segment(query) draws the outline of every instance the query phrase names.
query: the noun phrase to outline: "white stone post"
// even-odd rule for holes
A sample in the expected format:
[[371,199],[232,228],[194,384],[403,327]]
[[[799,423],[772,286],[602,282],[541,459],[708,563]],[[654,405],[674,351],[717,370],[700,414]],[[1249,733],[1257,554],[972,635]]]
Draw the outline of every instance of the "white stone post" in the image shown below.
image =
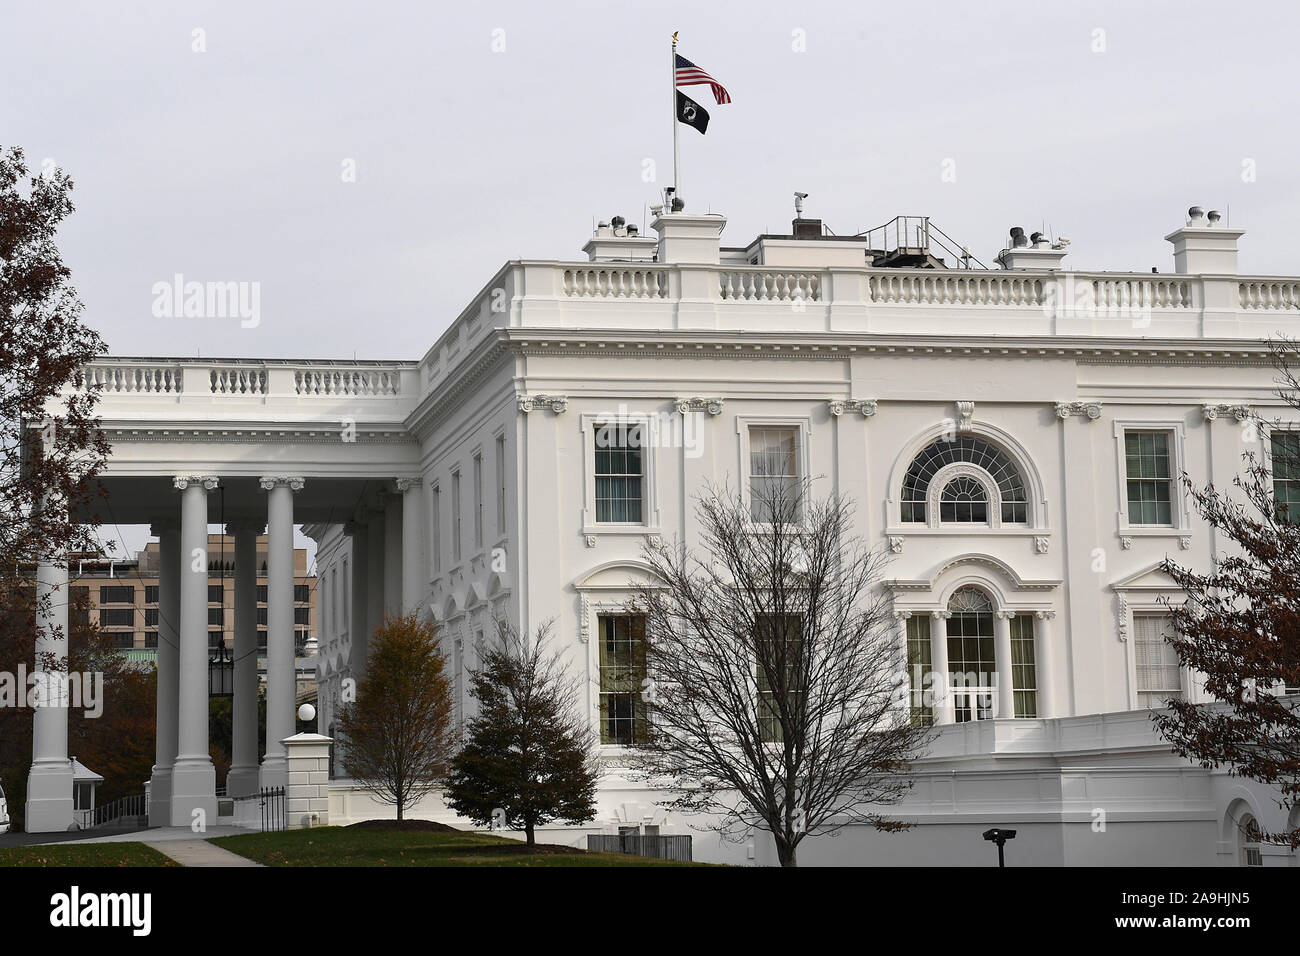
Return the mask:
[[1010,619],[1016,612],[1005,610],[998,610],[994,616],[995,662],[997,677],[997,695],[996,716],[1000,718],[1009,718],[1015,716],[1014,706]]
[[301,733],[279,741],[287,759],[286,810],[286,822],[289,829],[328,826],[329,754],[332,738],[319,734]]
[[932,684],[935,697],[932,713],[935,725],[953,724],[954,716],[946,630],[946,621],[951,613],[946,611],[932,611],[931,616],[931,641],[932,669],[936,675]]
[[287,765],[283,742],[294,730],[296,702],[295,647],[294,636],[293,493],[302,489],[304,483],[302,478],[264,477],[259,484],[268,492],[267,603],[268,632],[266,750],[259,777],[260,787],[283,787],[287,781]]
[[252,795],[258,791],[259,778],[257,616],[257,538],[266,526],[262,522],[238,521],[227,524],[227,532],[235,538],[233,676],[232,722],[232,762],[227,781],[227,794],[232,797]]
[[158,641],[156,651],[157,686],[156,727],[156,756],[149,788],[149,826],[169,826],[171,822],[171,804],[173,767],[178,751],[179,682],[179,639],[181,548],[179,520],[173,518],[152,524],[151,533],[159,539],[158,598]]
[[402,496],[401,518],[402,522],[401,539],[401,613],[415,613],[424,601],[428,591],[428,572],[424,558],[424,527],[425,517],[423,485],[420,478],[401,478],[395,483]]
[[1039,717],[1050,718],[1058,716],[1055,705],[1054,685],[1056,680],[1051,634],[1051,621],[1057,616],[1054,610],[1040,610],[1035,613],[1035,658],[1037,697],[1037,713]]
[[36,591],[39,604],[36,619],[34,677],[38,679],[33,717],[33,761],[30,768],[25,808],[27,832],[60,832],[72,829],[74,824],[73,773],[68,754],[68,692],[67,663],[70,589],[67,564],[41,560],[37,568]]
[[210,477],[176,477],[173,486],[181,491],[179,669],[178,692],[179,699],[178,750],[172,777],[171,825],[188,827],[197,822],[207,825],[216,821],[215,770],[209,755],[209,675],[207,600],[208,569],[207,492],[216,488],[218,479]]

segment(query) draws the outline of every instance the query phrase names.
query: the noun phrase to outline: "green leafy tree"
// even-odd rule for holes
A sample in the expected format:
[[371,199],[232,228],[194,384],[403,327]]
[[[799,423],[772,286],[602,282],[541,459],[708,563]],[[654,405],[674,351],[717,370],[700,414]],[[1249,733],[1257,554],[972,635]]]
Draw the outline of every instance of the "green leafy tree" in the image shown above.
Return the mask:
[[412,616],[388,617],[374,634],[367,657],[366,675],[357,687],[357,700],[343,707],[337,723],[342,753],[351,777],[381,801],[396,806],[398,822],[424,796],[437,789],[446,775],[455,747],[451,691],[435,625]]
[[467,722],[467,742],[454,760],[445,793],[449,806],[480,825],[501,825],[524,830],[527,846],[534,846],[536,828],[554,820],[578,824],[594,818],[598,770],[593,737],[578,705],[578,685],[570,679],[559,654],[549,651],[549,625],[541,626],[532,637],[500,623],[497,646],[486,648],[482,668],[470,670],[471,694],[479,703],[479,713]]

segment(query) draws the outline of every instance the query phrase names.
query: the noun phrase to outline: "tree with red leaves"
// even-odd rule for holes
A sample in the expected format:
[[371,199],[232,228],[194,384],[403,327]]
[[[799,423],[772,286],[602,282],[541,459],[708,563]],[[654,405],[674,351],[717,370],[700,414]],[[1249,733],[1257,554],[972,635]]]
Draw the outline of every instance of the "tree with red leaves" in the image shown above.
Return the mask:
[[[1169,639],[1183,665],[1204,675],[1206,691],[1218,700],[1211,705],[1175,700],[1153,717],[1160,733],[1173,744],[1174,751],[1207,767],[1227,767],[1230,773],[1279,788],[1278,805],[1287,812],[1300,801],[1300,493],[1300,434],[1293,425],[1257,420],[1248,424],[1266,437],[1263,460],[1247,453],[1244,472],[1233,480],[1235,493],[1182,480],[1199,515],[1234,548],[1205,574],[1166,560],[1163,567],[1188,597],[1179,607],[1171,606],[1173,634]],[[1300,412],[1300,347],[1292,340],[1280,340],[1271,347],[1282,400]],[[1261,841],[1300,847],[1300,827],[1272,834],[1254,826],[1251,835]]]
[[81,322],[82,307],[55,241],[58,226],[73,210],[70,178],[60,170],[30,177],[21,148],[0,149],[0,562],[30,570],[41,560],[65,561],[70,553],[98,550],[90,523],[72,520],[74,514],[90,509],[92,480],[104,466],[109,450],[94,413],[98,395],[84,384],[83,368],[106,349],[98,334]]

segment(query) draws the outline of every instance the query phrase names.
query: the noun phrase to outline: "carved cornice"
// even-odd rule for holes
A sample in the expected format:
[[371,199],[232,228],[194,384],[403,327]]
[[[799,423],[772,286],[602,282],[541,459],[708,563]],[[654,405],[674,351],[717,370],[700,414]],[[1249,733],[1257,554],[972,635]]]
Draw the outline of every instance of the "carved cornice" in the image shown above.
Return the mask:
[[293,492],[301,491],[305,485],[305,481],[303,477],[281,476],[264,476],[259,479],[259,486],[264,491],[270,491],[277,487],[287,487]]
[[195,485],[201,486],[206,491],[210,491],[214,490],[218,487],[219,479],[213,476],[175,476],[173,479],[173,486],[174,490],[183,491],[189,487]]
[[723,410],[724,401],[721,397],[711,398],[693,397],[689,398],[680,398],[676,400],[675,405],[678,412],[684,415],[692,411],[707,411],[710,416],[718,416]]
[[519,411],[526,414],[541,408],[548,407],[557,415],[566,411],[568,401],[567,396],[539,394],[530,396],[521,394],[517,396],[517,406]]
[[1089,421],[1096,421],[1101,417],[1102,403],[1097,401],[1073,401],[1069,402],[1059,402],[1055,404],[1055,412],[1058,419],[1063,422],[1072,417],[1081,415],[1086,417]]
[[1207,422],[1216,420],[1222,415],[1232,415],[1236,422],[1240,423],[1250,420],[1252,414],[1250,406],[1245,404],[1207,403],[1202,406],[1204,418]]
[[839,417],[847,411],[857,411],[863,419],[875,416],[877,412],[877,399],[833,399],[828,402],[828,409],[830,414],[835,417]]
[[958,417],[957,420],[957,431],[971,431],[973,426],[973,418],[975,407],[975,402],[970,400],[960,400],[955,403]]

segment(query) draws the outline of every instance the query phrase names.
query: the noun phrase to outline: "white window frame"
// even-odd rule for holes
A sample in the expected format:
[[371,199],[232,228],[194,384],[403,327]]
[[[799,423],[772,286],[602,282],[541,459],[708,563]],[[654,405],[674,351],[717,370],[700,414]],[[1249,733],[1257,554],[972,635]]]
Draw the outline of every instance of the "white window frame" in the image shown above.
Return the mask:
[[[1121,537],[1185,537],[1190,531],[1192,522],[1186,495],[1181,483],[1181,475],[1187,471],[1185,431],[1184,423],[1176,420],[1155,420],[1149,421],[1117,420],[1112,424],[1116,452],[1117,500],[1117,535]],[[1127,459],[1124,438],[1128,432],[1170,432],[1171,458],[1171,492],[1170,497],[1171,525],[1130,524],[1128,516]]]
[[451,468],[451,510],[452,542],[451,559],[453,567],[457,565],[464,559],[462,512],[463,508],[463,485],[461,467],[458,462]]
[[508,481],[507,440],[504,427],[494,433],[495,470],[496,524],[497,539],[504,540],[507,536],[507,495]]
[[473,515],[474,553],[480,553],[486,545],[484,502],[484,489],[485,471],[483,465],[483,451],[481,446],[476,446],[471,455],[473,491]]
[[621,416],[586,413],[580,416],[584,494],[582,517],[582,535],[661,534],[657,487],[658,456],[653,437],[643,445],[642,464],[642,522],[596,522],[596,494],[594,445],[596,429],[606,424],[641,426],[646,436],[653,436],[652,421],[656,419],[656,413],[628,411]]
[[751,525],[757,528],[770,527],[768,523],[752,521],[750,434],[751,427],[796,427],[796,479],[802,483],[811,473],[811,419],[805,416],[759,416],[737,415],[735,421],[738,443],[738,473],[741,477],[740,488],[746,515],[750,516]]
[[[1138,688],[1136,642],[1137,617],[1170,617],[1170,608],[1151,600],[1140,600],[1136,602],[1126,601],[1128,620],[1127,632],[1128,642],[1131,646],[1128,669],[1130,681],[1130,710],[1146,710],[1148,708],[1139,701],[1139,693],[1149,693]],[[1189,669],[1180,662],[1179,673],[1181,699],[1185,701],[1198,702],[1196,693]]]

